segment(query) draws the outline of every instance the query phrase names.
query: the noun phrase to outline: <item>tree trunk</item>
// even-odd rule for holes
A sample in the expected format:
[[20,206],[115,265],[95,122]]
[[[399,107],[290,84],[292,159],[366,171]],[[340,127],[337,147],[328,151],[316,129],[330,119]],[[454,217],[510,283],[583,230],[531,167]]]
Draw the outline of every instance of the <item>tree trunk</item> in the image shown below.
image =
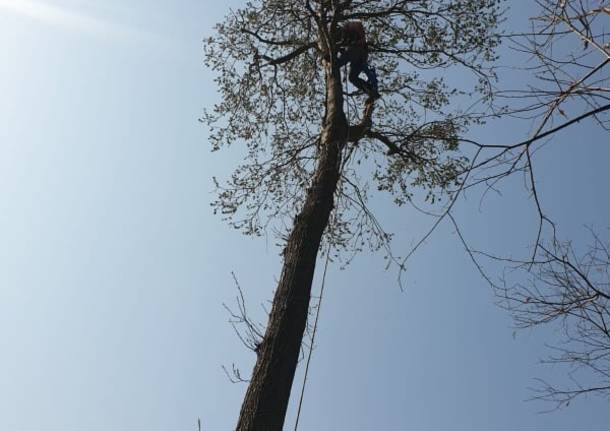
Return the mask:
[[312,281],[320,243],[334,205],[334,197],[340,173],[341,151],[346,142],[347,125],[343,109],[343,99],[340,70],[327,64],[327,98],[326,115],[320,139],[319,156],[311,185],[307,192],[303,208],[296,218],[284,252],[284,262],[282,272],[275,295],[265,335],[257,351],[257,361],[241,408],[237,431],[281,431],[283,426],[304,332],[307,321]]

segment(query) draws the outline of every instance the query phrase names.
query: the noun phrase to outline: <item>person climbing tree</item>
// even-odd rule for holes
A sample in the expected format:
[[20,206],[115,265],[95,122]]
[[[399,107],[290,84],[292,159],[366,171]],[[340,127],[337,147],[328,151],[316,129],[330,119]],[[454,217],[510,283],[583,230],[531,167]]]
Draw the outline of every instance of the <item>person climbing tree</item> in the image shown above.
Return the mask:
[[[266,327],[258,330],[244,313],[242,320],[250,335],[245,338],[256,357],[235,429],[239,431],[282,431],[310,310],[312,282],[321,247],[332,250],[333,258],[349,257],[363,249],[388,250],[392,235],[384,231],[366,204],[373,193],[388,193],[398,205],[407,204],[414,193],[426,195],[432,202],[455,189],[468,162],[458,150],[463,135],[480,114],[460,111],[455,98],[470,91],[469,82],[487,100],[485,77],[494,77],[489,67],[500,39],[495,29],[502,12],[502,0],[452,0],[300,1],[255,0],[244,2],[241,9],[231,10],[204,44],[205,63],[216,75],[220,100],[205,111],[201,120],[210,127],[210,142],[214,150],[235,146],[244,151],[244,160],[226,180],[216,179],[217,197],[212,206],[230,225],[251,236],[277,232],[283,262]],[[371,120],[373,102],[365,104],[365,110],[352,121],[345,108],[340,62],[350,63],[352,79],[367,71],[367,47],[363,29],[356,39],[343,31],[347,22],[366,22],[368,32],[375,35],[375,51],[384,72],[384,96],[387,100]],[[439,76],[457,68],[474,72],[477,79],[452,80],[461,86],[456,89]],[[371,82],[352,80],[356,86],[374,91]],[[438,73],[418,73],[419,69]]]
[[[350,65],[349,80],[358,88],[364,92],[372,99],[377,99],[381,97],[378,91],[377,76],[374,68],[370,67],[368,63],[368,47],[364,27],[361,21],[352,21],[344,24],[342,31],[342,36],[340,44],[342,47],[338,61],[339,68],[349,63]],[[358,77],[363,71],[367,77],[368,82]]]

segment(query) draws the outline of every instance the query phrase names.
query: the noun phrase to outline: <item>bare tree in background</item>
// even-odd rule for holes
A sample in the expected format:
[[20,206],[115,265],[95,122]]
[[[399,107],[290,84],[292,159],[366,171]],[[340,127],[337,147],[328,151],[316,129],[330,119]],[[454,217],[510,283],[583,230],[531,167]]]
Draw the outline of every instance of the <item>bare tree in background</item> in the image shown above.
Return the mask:
[[[562,241],[552,216],[544,209],[544,196],[538,191],[535,161],[536,151],[545,145],[554,146],[565,128],[578,126],[597,127],[606,133],[610,126],[610,8],[605,0],[538,0],[533,2],[540,12],[531,21],[531,30],[525,33],[508,35],[513,48],[529,59],[525,70],[532,76],[527,87],[514,90],[501,90],[496,93],[497,99],[506,104],[496,113],[532,121],[534,131],[529,138],[513,144],[467,141],[476,150],[467,169],[469,175],[457,191],[482,188],[483,194],[500,189],[503,181],[515,175],[522,175],[527,190],[535,206],[538,227],[530,256],[520,260],[493,255],[476,250],[470,246],[452,212],[457,192],[428,235],[445,219],[450,220],[478,269],[496,290],[501,306],[511,312],[518,327],[526,328],[559,323],[563,335],[555,348],[555,354],[543,362],[567,366],[573,386],[561,387],[543,381],[535,390],[534,398],[549,401],[557,408],[567,406],[574,397],[589,394],[610,396],[610,329],[608,240],[602,234],[591,231],[593,241],[585,252],[577,252],[571,241]],[[529,282],[508,283],[504,278],[498,284],[484,267],[484,259],[500,262],[529,275]],[[572,145],[582,145],[586,142],[576,142]]]
[[[297,1],[257,0],[229,14],[205,45],[206,64],[216,72],[221,101],[201,119],[211,127],[214,150],[238,144],[247,152],[243,163],[226,182],[217,181],[218,197],[213,206],[232,226],[254,236],[274,231],[284,244],[283,267],[262,339],[258,339],[259,328],[245,320],[257,358],[240,413],[237,430],[281,431],[307,320],[315,262],[323,241],[340,251],[354,253],[366,247],[383,250],[393,259],[389,246],[391,235],[385,232],[366,204],[371,189],[389,193],[399,206],[409,202],[415,190],[424,190],[429,201],[441,199],[464,179],[467,161],[459,151],[460,136],[482,117],[476,112],[456,110],[453,99],[466,96],[489,97],[493,74],[488,68],[498,42],[496,32],[501,0],[427,0]],[[374,104],[358,95],[346,97],[337,60],[340,28],[346,21],[361,20],[367,29],[372,61],[377,67],[383,98]],[[451,87],[443,78],[449,68],[462,68],[473,73],[471,89]]]
[[540,385],[535,390],[534,398],[552,402],[556,408],[569,405],[575,397],[588,394],[596,394],[610,399],[610,247],[592,232],[593,242],[587,251],[579,255],[570,243],[554,243],[548,248],[541,244],[539,256],[535,261],[517,263],[531,274],[529,282],[511,284],[497,290],[502,306],[512,313],[518,328],[528,328],[555,322],[559,324],[563,336],[560,344],[553,348],[554,355],[543,361],[548,364],[559,364],[568,366],[572,387],[564,388],[539,380]]
[[532,32],[509,36],[514,48],[530,58],[528,71],[533,78],[524,89],[496,91],[496,99],[509,104],[499,108],[497,114],[532,120],[535,130],[529,138],[513,144],[467,142],[475,147],[476,153],[467,169],[470,174],[467,182],[461,186],[462,191],[483,185],[489,191],[500,186],[503,180],[515,174],[524,174],[526,186],[534,201],[538,216],[538,230],[532,255],[535,259],[546,229],[553,239],[556,233],[552,219],[545,211],[536,186],[536,171],[532,156],[542,145],[549,144],[565,128],[588,121],[608,132],[610,125],[610,27],[610,6],[604,6],[605,0],[535,0],[541,14],[531,19]]

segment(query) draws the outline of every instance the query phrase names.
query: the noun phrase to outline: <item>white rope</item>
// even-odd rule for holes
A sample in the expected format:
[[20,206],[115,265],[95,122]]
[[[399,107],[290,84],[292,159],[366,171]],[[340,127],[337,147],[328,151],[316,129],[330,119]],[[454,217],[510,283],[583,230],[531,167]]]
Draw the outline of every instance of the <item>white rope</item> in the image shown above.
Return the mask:
[[321,306],[325,287],[325,283],[330,253],[330,243],[327,250],[327,251],[321,286],[320,293],[312,334],[311,342],[309,349],[303,381],[299,402],[294,431],[297,431],[301,412],[304,395],[308,374],[315,339]]
[[[330,256],[331,245],[329,243],[326,254],[326,259],[324,267],[320,292],[312,333],[311,343],[309,348],[301,391],[299,401],[294,430],[297,431],[301,412],[308,375],[314,344],[322,301],[325,287],[325,283]],[[347,142],[349,139],[349,129],[350,125],[349,112],[349,100],[346,100],[347,133],[346,140]],[[349,85],[347,77],[347,65],[345,65],[345,94],[348,95]]]

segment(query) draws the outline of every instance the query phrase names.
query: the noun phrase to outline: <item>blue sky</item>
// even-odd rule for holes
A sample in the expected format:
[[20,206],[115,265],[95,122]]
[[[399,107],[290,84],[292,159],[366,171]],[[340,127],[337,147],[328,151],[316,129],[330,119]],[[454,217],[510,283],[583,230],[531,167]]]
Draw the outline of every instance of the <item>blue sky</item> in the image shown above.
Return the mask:
[[[237,161],[238,151],[212,154],[198,117],[216,98],[212,75],[203,68],[201,40],[236,1],[218,3],[187,1],[34,1],[0,0],[0,332],[0,429],[20,431],[194,430],[199,416],[206,430],[229,430],[234,426],[245,387],[229,383],[220,366],[234,363],[249,372],[255,358],[234,335],[222,303],[232,303],[236,294],[230,273],[235,272],[245,290],[251,310],[263,319],[262,303],[270,298],[282,264],[273,240],[243,238],[211,214],[212,176],[227,176]],[[514,333],[508,315],[494,306],[492,294],[474,270],[450,226],[443,226],[411,261],[406,292],[399,291],[394,272],[386,272],[380,255],[362,255],[344,272],[331,265],[300,430],[532,431],[537,429],[606,431],[610,416],[607,401],[589,398],[551,415],[537,414],[546,406],[525,401],[534,376],[563,381],[563,369],[548,369],[536,364],[555,337],[554,330]],[[556,217],[566,237],[583,238],[585,224],[607,228],[608,145],[589,123],[563,132],[560,139],[537,155],[545,206]],[[534,211],[517,178],[506,185],[504,197],[490,196],[480,212],[476,196],[459,205],[457,214],[467,235],[478,246],[504,251],[525,250],[536,227]],[[396,208],[381,199],[374,203],[388,229],[398,232],[396,247],[406,249],[432,221],[412,211]],[[499,123],[473,132],[479,139],[511,142],[527,135],[528,124],[518,131],[512,124]],[[292,403],[288,424],[295,418]]]

